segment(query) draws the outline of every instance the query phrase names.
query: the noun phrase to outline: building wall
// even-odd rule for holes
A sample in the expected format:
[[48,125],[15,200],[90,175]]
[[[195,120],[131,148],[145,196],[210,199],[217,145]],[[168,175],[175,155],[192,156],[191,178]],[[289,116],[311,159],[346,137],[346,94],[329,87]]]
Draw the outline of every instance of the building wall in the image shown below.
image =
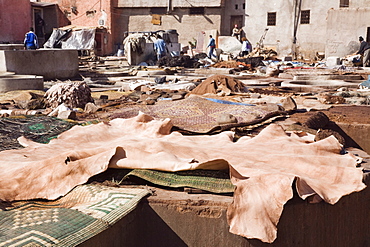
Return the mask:
[[349,3],[349,7],[352,8],[357,8],[370,7],[370,0],[350,0]]
[[370,33],[368,33],[368,27],[370,30],[370,7],[368,8],[343,8],[335,10],[329,10],[328,14],[327,23],[326,48],[325,52],[326,56],[337,56],[342,57],[347,55],[352,54],[358,51],[360,44],[358,40],[359,36],[363,36],[365,39],[370,36]]
[[[254,46],[260,39],[264,33],[265,28],[269,29],[266,34],[264,45],[275,49],[281,57],[291,54],[292,50],[294,27],[294,6],[295,0],[277,0],[273,1],[267,0],[260,0],[257,5],[254,0],[247,0],[246,13],[246,34]],[[324,52],[326,41],[326,21],[328,9],[333,8],[339,9],[339,0],[328,0],[324,1],[318,0],[312,0],[308,1],[302,1],[302,10],[310,10],[310,24],[298,24],[297,33],[297,52],[305,58],[314,58],[316,52]],[[267,12],[276,12],[276,26],[267,26]]]
[[239,28],[243,28],[244,33],[245,31],[245,26],[244,28],[245,18],[245,0],[229,0],[224,6],[224,12],[222,15],[222,23],[220,33],[225,36],[226,35],[231,35],[232,31],[232,29],[236,23],[232,20],[236,20],[232,17],[240,17],[242,22],[239,26]]
[[175,29],[179,35],[179,44],[188,45],[188,41],[193,41],[193,38],[197,39],[198,36],[201,31],[212,30],[220,30],[221,24],[222,8],[205,8],[205,15],[189,15],[189,8],[176,8],[168,14],[161,15],[161,25],[156,25],[152,23],[152,16],[150,12],[150,8],[118,8],[120,9],[115,9],[114,14],[115,19],[114,24],[116,32],[115,41],[122,43],[125,32],[135,32],[144,31],[148,32],[162,30],[170,30]]
[[[111,20],[112,22],[112,9],[111,0],[90,1],[74,0],[49,0],[46,2],[58,4],[59,10],[59,14],[64,16],[59,16],[59,20],[65,19],[65,17],[69,20],[70,24],[76,26],[95,27],[99,27],[104,26],[107,30],[107,32],[103,38],[102,49],[106,55],[114,53],[114,43],[112,37]],[[65,21],[62,22],[59,27],[65,25]],[[98,20],[104,20],[104,24],[103,24]]]
[[148,7],[146,6],[155,7],[165,7],[169,6],[176,7],[219,7],[223,4],[223,0],[209,0],[205,1],[193,0],[156,0],[157,1],[149,0],[118,0],[117,3],[117,7],[124,7],[128,8],[139,7]]
[[0,0],[0,43],[7,43],[5,42],[14,43],[23,43],[24,38],[26,31],[27,33],[32,25],[31,10],[30,0]]

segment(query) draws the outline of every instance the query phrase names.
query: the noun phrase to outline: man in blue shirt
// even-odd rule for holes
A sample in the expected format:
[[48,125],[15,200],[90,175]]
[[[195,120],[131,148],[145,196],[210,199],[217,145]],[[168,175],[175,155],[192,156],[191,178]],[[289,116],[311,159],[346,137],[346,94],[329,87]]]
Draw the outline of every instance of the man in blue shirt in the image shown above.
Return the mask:
[[38,40],[36,34],[34,33],[34,29],[31,27],[29,32],[25,34],[24,45],[27,50],[34,50],[40,47],[38,45]]
[[212,56],[216,58],[217,56],[213,54],[215,47],[216,47],[215,40],[212,36],[213,35],[210,35],[209,44],[207,45],[207,49],[208,47],[210,48],[208,56],[211,60]]
[[166,55],[166,44],[162,38],[158,33],[156,37],[157,39],[154,43],[154,49],[157,55],[157,60],[158,60]]

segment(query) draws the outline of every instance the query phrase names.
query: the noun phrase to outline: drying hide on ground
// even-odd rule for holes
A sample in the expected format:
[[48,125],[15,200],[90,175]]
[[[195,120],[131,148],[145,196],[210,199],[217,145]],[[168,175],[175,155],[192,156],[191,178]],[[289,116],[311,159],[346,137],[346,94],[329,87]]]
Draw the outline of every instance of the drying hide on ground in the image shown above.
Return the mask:
[[233,93],[243,93],[248,91],[247,89],[242,82],[238,80],[228,76],[220,75],[215,75],[208,78],[198,85],[195,89],[191,91],[191,94],[194,94],[201,95],[209,93],[210,94],[216,94],[229,95]]
[[102,172],[109,168],[150,169],[166,171],[175,171],[201,169],[209,169],[220,170],[229,168],[232,180],[236,187],[233,203],[228,210],[228,219],[231,232],[249,238],[257,238],[267,242],[273,242],[276,237],[276,227],[285,203],[293,196],[292,184],[295,179],[298,193],[303,199],[313,195],[334,205],[342,196],[364,189],[362,170],[356,168],[356,158],[350,154],[340,155],[341,146],[333,136],[309,145],[297,136],[288,137],[280,126],[272,124],[266,128],[255,138],[243,137],[233,143],[233,132],[223,132],[217,135],[207,136],[184,136],[177,132],[170,132],[172,125],[170,120],[155,120],[149,116],[141,114],[132,119],[116,119],[109,122],[86,126],[75,126],[47,144],[34,143],[23,138],[19,140],[26,148],[22,150],[9,150],[0,152],[0,199],[9,201],[39,198],[54,199],[64,195],[77,185],[85,183],[91,176]]

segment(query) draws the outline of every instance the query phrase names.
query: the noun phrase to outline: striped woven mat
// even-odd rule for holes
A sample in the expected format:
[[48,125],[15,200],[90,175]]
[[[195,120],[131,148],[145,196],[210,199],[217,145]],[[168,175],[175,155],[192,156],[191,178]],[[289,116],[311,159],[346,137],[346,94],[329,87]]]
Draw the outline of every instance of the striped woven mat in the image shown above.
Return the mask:
[[139,169],[135,169],[128,173],[124,178],[128,178],[131,176],[135,176],[157,185],[174,188],[187,187],[198,189],[214,193],[232,193],[235,187],[231,182],[228,173],[220,171],[202,170],[187,171],[175,172],[166,172],[160,171]]
[[75,246],[96,235],[102,231],[108,228],[133,210],[141,199],[150,193],[146,190],[137,188],[129,188],[109,187],[96,184],[83,185],[78,186],[65,196],[55,201],[25,201],[13,202],[11,207],[5,207],[5,210],[0,211],[0,246]]

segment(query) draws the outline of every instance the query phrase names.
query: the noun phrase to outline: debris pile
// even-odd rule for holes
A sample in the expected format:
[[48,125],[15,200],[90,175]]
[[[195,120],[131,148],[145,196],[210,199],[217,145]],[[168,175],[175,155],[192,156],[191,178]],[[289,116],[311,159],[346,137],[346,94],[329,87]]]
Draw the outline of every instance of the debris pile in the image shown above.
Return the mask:
[[72,82],[62,83],[62,82],[54,85],[45,93],[45,97],[48,105],[55,110],[59,105],[64,104],[68,107],[73,108],[84,108],[86,104],[90,102],[94,102],[94,100],[91,96],[91,90],[88,85],[84,82]]
[[168,56],[162,57],[157,63],[158,66],[173,67],[177,67],[194,68],[198,68],[202,65],[201,64],[198,60],[199,59],[190,58],[190,56],[184,55],[182,56],[178,56],[174,57]]

